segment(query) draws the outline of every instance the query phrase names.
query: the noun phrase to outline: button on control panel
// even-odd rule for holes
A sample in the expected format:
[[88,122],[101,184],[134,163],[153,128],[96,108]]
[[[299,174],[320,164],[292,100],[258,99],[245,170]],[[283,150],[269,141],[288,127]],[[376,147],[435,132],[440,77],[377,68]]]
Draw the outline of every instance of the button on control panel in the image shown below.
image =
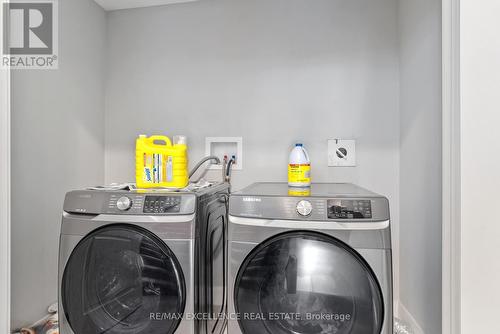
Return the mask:
[[[283,199],[275,198],[265,198],[263,210],[270,210],[271,215],[265,214],[266,216],[270,216],[274,213],[276,217],[288,219],[302,219],[325,220],[326,214],[326,203],[323,199],[307,198],[295,198],[290,198]],[[260,210],[262,212],[262,205]]]
[[180,210],[181,200],[181,196],[164,196],[160,195],[158,196],[146,196],[144,202],[143,213],[178,213]]
[[123,196],[118,199],[116,203],[117,208],[121,211],[125,211],[130,209],[131,208],[133,203],[129,197]]
[[301,200],[297,205],[296,208],[297,212],[302,216],[309,216],[311,213],[313,209],[313,207],[310,201],[305,200]]
[[141,211],[143,202],[144,196],[135,194],[126,194],[126,195],[118,193],[114,193],[110,195],[107,207],[107,213],[116,213],[118,212],[122,214],[133,214]]

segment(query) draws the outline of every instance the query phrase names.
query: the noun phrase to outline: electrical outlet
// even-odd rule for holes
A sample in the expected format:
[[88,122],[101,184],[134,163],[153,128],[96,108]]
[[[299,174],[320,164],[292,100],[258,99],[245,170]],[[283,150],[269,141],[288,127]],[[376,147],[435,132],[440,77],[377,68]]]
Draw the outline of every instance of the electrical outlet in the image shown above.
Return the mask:
[[356,141],[354,140],[336,139],[328,140],[328,166],[333,167],[351,167],[356,166],[356,153],[355,151]]
[[[235,162],[232,167],[233,170],[243,170],[242,141],[242,137],[206,137],[206,147],[205,152],[207,156],[212,155],[219,157],[222,162],[224,156],[227,156],[228,160],[235,156]],[[223,165],[211,165],[208,169],[221,169]]]

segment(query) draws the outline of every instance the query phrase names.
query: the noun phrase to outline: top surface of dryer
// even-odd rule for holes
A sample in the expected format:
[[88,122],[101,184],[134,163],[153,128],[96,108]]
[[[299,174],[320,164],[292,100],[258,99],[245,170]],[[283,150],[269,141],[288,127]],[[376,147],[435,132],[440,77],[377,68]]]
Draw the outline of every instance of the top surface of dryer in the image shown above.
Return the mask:
[[261,183],[255,183],[239,191],[233,193],[232,195],[240,195],[247,196],[245,195],[262,196],[295,196],[292,194],[307,191],[311,192],[307,197],[329,197],[334,196],[338,197],[342,196],[351,197],[384,197],[351,183],[314,183],[309,187],[300,188],[298,187],[291,187],[286,183],[279,183],[263,182]]
[[327,221],[358,222],[370,222],[387,221],[390,219],[388,199],[385,197],[353,184],[345,183],[313,183],[310,188],[303,188],[289,187],[287,183],[255,183],[246,188],[231,194],[230,207],[230,215],[239,217],[271,219],[300,220]]

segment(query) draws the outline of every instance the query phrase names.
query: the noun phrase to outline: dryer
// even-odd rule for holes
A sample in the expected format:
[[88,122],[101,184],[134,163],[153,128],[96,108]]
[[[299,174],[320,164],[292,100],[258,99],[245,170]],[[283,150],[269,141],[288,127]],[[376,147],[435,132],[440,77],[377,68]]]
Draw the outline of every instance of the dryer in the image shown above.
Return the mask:
[[60,239],[59,286],[60,334],[170,334],[219,333],[223,331],[225,322],[210,321],[198,316],[209,308],[225,314],[227,308],[225,287],[226,283],[222,275],[206,276],[217,268],[226,268],[226,250],[228,184],[218,184],[196,191],[179,192],[158,190],[114,191],[81,190],[69,192],[65,198]]
[[353,334],[392,334],[393,322],[392,289],[392,265],[389,202],[385,197],[351,184],[313,184],[310,189],[289,188],[286,183],[257,183],[231,195],[229,221],[229,334],[318,334],[322,333]]

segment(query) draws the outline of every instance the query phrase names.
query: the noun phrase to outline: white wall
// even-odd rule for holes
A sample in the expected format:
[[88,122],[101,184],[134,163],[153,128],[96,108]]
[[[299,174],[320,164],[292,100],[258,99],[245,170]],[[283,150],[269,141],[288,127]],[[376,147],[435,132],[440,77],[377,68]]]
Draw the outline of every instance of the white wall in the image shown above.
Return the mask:
[[47,306],[57,299],[57,275],[58,241],[63,200],[65,192],[71,189],[104,182],[103,170],[104,160],[103,148],[104,136],[104,84],[105,12],[91,0],[59,0],[59,51],[59,69],[51,71],[44,70],[34,71],[25,70],[12,72],[12,291],[12,327],[27,325],[45,315]]
[[441,116],[441,0],[400,0],[399,11],[400,56],[401,147],[400,194],[401,198],[400,223],[400,305],[403,309],[401,316],[405,316],[405,311],[409,312],[417,323],[426,334],[441,334],[441,166]]
[[500,30],[500,3],[496,0],[475,1],[471,0],[460,0],[461,91],[461,204],[462,208],[461,231],[461,308],[462,334],[477,333],[498,332],[499,325],[498,316],[500,312],[500,289],[498,285],[500,278],[500,220],[497,213],[500,201],[500,137],[499,133],[500,111],[499,89],[500,85],[500,40],[497,35]]
[[[307,0],[214,0],[178,5],[111,12],[108,17],[108,39],[109,43],[106,118],[106,152],[105,175],[107,182],[134,181],[134,141],[137,134],[186,134],[189,139],[191,164],[204,155],[204,137],[209,136],[243,136],[244,171],[234,171],[234,188],[240,188],[256,181],[286,181],[287,156],[294,142],[299,141],[306,145],[313,161],[313,180],[317,182],[352,181],[390,197],[395,231],[397,227],[399,203],[399,146],[397,0],[317,0],[312,2]],[[358,168],[327,168],[327,138],[357,138]]]

